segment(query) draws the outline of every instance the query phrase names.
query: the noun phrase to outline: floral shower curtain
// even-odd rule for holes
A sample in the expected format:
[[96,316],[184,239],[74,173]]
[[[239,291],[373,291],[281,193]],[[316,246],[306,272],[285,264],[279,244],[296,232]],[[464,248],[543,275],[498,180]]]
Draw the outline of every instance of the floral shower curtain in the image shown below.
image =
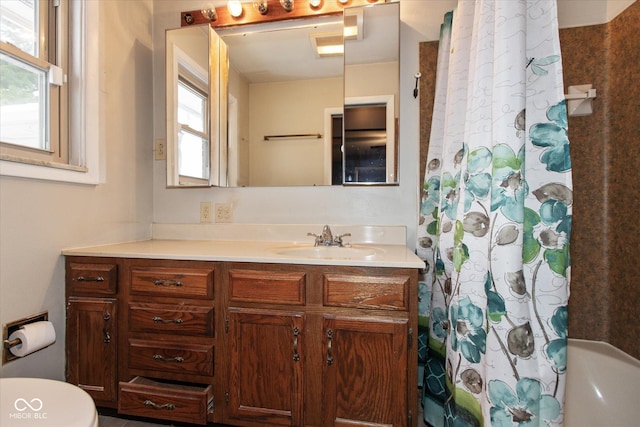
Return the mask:
[[417,251],[427,266],[420,288],[424,351],[420,356],[424,364],[423,401],[425,422],[433,426],[533,426],[562,425],[566,372],[567,314],[570,274],[569,242],[571,227],[572,183],[556,9],[554,0],[460,0],[455,11],[445,17],[440,42],[433,123],[423,189]]

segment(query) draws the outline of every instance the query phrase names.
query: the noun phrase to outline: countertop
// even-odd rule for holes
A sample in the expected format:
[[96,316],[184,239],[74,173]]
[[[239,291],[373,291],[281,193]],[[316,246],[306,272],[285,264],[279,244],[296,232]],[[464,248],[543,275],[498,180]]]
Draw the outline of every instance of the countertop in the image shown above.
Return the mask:
[[[348,248],[331,247],[331,254],[324,257],[322,253],[309,256],[296,253],[299,249],[312,250],[313,244],[288,241],[209,240],[154,239],[139,241],[87,247],[63,249],[62,254],[68,256],[82,256],[161,259],[212,261],[273,263],[320,265],[360,266],[410,268],[424,268],[424,262],[404,245],[367,243],[351,245],[354,250],[367,254],[362,257],[358,252],[352,256]],[[345,249],[344,256],[340,249]]]
[[330,226],[334,236],[343,235],[346,248],[334,247],[313,247],[314,238],[307,233],[321,233],[324,224],[234,224],[152,224],[152,238],[140,241],[64,249],[61,254],[69,256],[83,256],[185,260],[298,264],[411,268],[424,268],[424,262],[406,246],[406,229],[402,226],[350,225],[339,224]]

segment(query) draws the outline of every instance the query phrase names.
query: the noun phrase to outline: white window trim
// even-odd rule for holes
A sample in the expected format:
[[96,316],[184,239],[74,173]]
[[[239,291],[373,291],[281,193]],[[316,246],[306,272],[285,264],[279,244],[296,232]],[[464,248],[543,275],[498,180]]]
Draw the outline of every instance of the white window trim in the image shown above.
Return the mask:
[[[0,159],[0,175],[85,184],[98,184],[104,182],[105,172],[100,160],[106,158],[101,151],[102,132],[104,128],[100,119],[100,97],[101,71],[99,65],[99,6],[100,2],[77,2],[78,9],[69,13],[80,13],[79,25],[73,26],[73,49],[78,49],[77,62],[71,63],[72,71],[69,75],[81,76],[68,79],[72,92],[72,104],[74,105],[69,112],[70,124],[70,138],[77,142],[70,148],[70,165],[41,165],[17,162]],[[73,164],[83,165],[81,168]]]

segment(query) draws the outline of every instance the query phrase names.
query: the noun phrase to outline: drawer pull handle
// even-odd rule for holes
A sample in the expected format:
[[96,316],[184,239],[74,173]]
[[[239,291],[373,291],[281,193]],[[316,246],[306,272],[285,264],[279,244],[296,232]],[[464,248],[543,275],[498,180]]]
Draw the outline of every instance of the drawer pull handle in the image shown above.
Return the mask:
[[184,359],[183,358],[179,356],[171,358],[167,358],[163,356],[158,354],[154,354],[153,356],[153,360],[157,360],[167,362],[173,362],[180,363],[184,362]]
[[181,287],[183,286],[183,282],[178,280],[162,279],[154,279],[153,282],[155,286],[161,286],[172,287],[170,286],[177,287]]
[[178,324],[182,324],[183,322],[182,318],[170,319],[164,319],[158,316],[154,316],[151,320],[155,323],[160,323],[167,324],[171,323]]
[[77,282],[103,282],[105,281],[104,277],[100,276],[96,277],[90,277],[78,276],[76,279]]
[[170,403],[159,405],[154,402],[150,400],[145,400],[143,404],[144,404],[145,407],[152,408],[158,410],[173,410],[175,409],[175,405],[171,403]]
[[293,329],[294,340],[293,345],[293,352],[294,352],[293,356],[293,360],[295,361],[299,361],[300,357],[298,351],[298,342],[299,330],[296,326]]
[[332,351],[332,346],[333,332],[330,328],[327,332],[327,364],[332,366],[333,362]]

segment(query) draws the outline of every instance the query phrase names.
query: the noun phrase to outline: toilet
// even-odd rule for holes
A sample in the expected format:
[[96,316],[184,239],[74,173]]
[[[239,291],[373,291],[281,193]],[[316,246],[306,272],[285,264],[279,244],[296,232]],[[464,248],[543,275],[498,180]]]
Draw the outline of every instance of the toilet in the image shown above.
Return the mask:
[[98,427],[98,416],[93,399],[83,390],[71,384],[59,381],[35,378],[0,378],[0,427],[36,427]]

